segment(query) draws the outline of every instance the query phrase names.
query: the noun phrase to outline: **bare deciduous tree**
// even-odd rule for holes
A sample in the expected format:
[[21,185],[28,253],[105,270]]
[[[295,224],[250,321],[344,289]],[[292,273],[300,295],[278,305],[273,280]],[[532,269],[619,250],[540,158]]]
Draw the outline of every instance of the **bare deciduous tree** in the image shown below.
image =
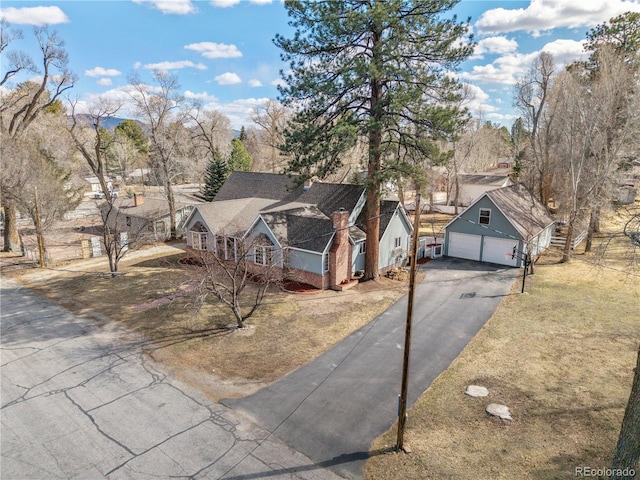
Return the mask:
[[553,182],[553,172],[551,154],[552,135],[556,127],[554,123],[555,113],[553,106],[548,103],[555,71],[555,67],[552,56],[543,51],[535,60],[528,72],[517,82],[515,104],[522,111],[527,129],[532,133],[530,142],[532,166],[531,170],[532,176],[525,183],[536,194],[543,205],[547,205],[551,197],[551,190]]
[[138,248],[149,241],[147,230],[148,225],[143,223],[132,225],[128,225],[127,218],[122,209],[117,207],[115,198],[102,203],[99,208],[100,210],[102,226],[102,237],[101,242],[104,247],[109,263],[111,277],[115,277],[118,273],[119,263],[128,251]]
[[227,158],[230,152],[230,147],[233,136],[229,119],[224,115],[216,111],[207,111],[203,110],[201,105],[196,104],[189,116],[190,123],[192,123],[191,130],[191,138],[194,164],[192,169],[199,181],[203,180],[206,167],[211,160],[217,157]]
[[76,148],[87,163],[93,173],[97,178],[107,203],[112,201],[112,193],[107,184],[107,150],[111,145],[112,136],[108,135],[104,127],[105,122],[114,117],[123,105],[121,103],[113,102],[104,96],[90,105],[88,114],[80,116],[76,112],[76,103],[70,103],[72,121],[68,129],[69,134]]
[[131,75],[129,79],[131,86],[130,96],[135,103],[137,112],[149,130],[150,144],[150,165],[156,174],[160,183],[163,187],[170,211],[170,239],[176,239],[176,205],[174,193],[174,183],[183,173],[183,164],[184,158],[181,151],[186,146],[181,143],[184,130],[183,126],[187,113],[183,108],[185,104],[185,99],[179,92],[180,87],[176,76],[171,75],[165,71],[155,70],[153,76],[155,86],[146,85],[137,75]]
[[[54,106],[60,96],[74,85],[75,77],[68,68],[68,57],[63,42],[54,31],[50,32],[47,27],[35,27],[34,32],[42,57],[42,71],[37,72],[41,75],[39,80],[24,82],[15,89],[3,91],[0,104],[0,130],[4,141],[22,136],[30,124],[44,111]],[[20,192],[10,192],[6,189],[12,184],[3,173],[0,193],[5,214],[4,251],[20,251],[20,240],[17,224],[17,210],[13,198]],[[3,79],[3,84],[20,71],[31,71],[34,65],[25,54],[16,54],[16,58],[8,58],[8,64],[13,71]],[[18,32],[9,33],[3,23],[0,43],[3,53],[10,41],[21,37]]]
[[283,134],[292,114],[288,108],[282,104],[274,100],[270,100],[260,107],[256,107],[252,113],[251,118],[254,124],[258,126],[256,134],[260,149],[259,156],[255,156],[257,152],[253,154],[254,162],[266,165],[264,170],[275,173],[280,173],[284,168],[288,162],[288,158],[282,155],[280,148],[284,142],[284,138]]
[[64,127],[67,117],[60,112],[42,114],[24,130],[25,134],[16,138],[6,137],[2,142],[0,149],[3,158],[11,158],[3,167],[2,181],[5,197],[13,203],[21,213],[28,215],[33,223],[41,253],[41,263],[46,264],[46,241],[45,234],[56,220],[62,219],[65,213],[75,208],[79,203],[82,197],[80,190],[73,187],[70,181],[71,171],[68,159],[71,157],[72,148],[69,142],[64,141]]
[[281,250],[277,250],[267,241],[258,236],[252,240],[234,239],[227,237],[217,237],[216,247],[206,251],[198,251],[196,254],[201,266],[199,273],[194,281],[194,299],[197,306],[203,306],[210,295],[232,313],[238,328],[244,328],[246,320],[252,316],[262,305],[270,287],[280,284],[283,278],[283,262]]

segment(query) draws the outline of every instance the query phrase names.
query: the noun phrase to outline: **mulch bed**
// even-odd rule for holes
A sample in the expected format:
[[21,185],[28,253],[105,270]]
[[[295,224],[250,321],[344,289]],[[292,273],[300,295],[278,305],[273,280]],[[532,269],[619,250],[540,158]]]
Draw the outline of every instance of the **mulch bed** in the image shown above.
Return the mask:
[[305,283],[288,280],[285,280],[282,285],[282,289],[287,292],[294,293],[316,293],[321,291],[321,290],[311,285]]

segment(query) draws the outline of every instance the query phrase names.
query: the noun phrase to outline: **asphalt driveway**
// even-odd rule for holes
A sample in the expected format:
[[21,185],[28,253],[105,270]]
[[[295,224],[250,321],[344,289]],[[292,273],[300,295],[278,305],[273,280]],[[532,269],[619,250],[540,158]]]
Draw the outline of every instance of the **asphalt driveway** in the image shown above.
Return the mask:
[[235,479],[265,478],[276,479],[336,479],[334,474],[321,468],[262,429],[240,418],[227,408],[212,401],[166,374],[144,354],[145,343],[105,319],[88,318],[74,314],[12,281],[3,277],[1,281],[1,345],[0,448],[1,478],[9,480],[40,479],[148,479],[152,478]]
[[[359,478],[372,441],[390,427],[396,418],[401,379],[406,313],[406,296],[384,313],[315,360],[249,397],[223,400],[222,403],[239,411],[298,451],[303,453],[320,466],[330,469],[344,478]],[[408,403],[412,405],[438,375],[451,363],[491,316],[500,302],[509,292],[520,271],[458,259],[442,258],[426,264],[426,277],[415,291]]]

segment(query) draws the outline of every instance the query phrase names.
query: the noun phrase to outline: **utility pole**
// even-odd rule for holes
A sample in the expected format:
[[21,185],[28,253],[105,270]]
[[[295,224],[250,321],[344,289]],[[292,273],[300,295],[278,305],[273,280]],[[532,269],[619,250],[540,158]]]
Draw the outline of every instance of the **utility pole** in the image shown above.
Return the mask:
[[403,372],[402,378],[401,393],[399,399],[399,412],[396,451],[406,451],[403,443],[405,426],[407,417],[406,411],[407,407],[408,383],[408,378],[410,359],[410,351],[412,320],[414,299],[415,281],[417,266],[418,236],[419,231],[420,203],[421,196],[418,192],[415,202],[415,214],[410,257],[410,270],[407,314],[404,349]]
[[42,236],[40,219],[38,203],[38,198],[37,187],[34,187],[35,205],[35,212],[36,228],[37,240],[39,252],[39,263],[41,268],[45,267],[44,243]]

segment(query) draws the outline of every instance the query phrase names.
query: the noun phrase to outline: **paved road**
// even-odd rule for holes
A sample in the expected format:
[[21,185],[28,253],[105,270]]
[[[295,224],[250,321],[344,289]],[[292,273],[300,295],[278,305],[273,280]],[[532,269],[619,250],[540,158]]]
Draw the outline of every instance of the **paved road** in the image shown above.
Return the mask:
[[237,479],[266,478],[337,479],[333,473],[322,469],[263,430],[237,417],[234,413],[166,375],[143,354],[144,343],[109,323],[101,326],[93,319],[78,316],[3,277],[1,281],[1,396],[0,419],[1,423],[0,458],[2,479],[119,479],[176,478]]
[[[406,297],[376,319],[312,362],[249,397],[223,400],[224,404],[242,412],[254,421],[318,464],[329,468],[344,478],[359,478],[372,441],[388,429],[397,417],[397,399],[400,389],[406,316]],[[409,405],[413,404],[432,382],[457,356],[490,317],[502,299],[509,291],[519,271],[515,269],[505,269],[457,259],[439,259],[428,264],[425,280],[416,287],[410,370]]]

